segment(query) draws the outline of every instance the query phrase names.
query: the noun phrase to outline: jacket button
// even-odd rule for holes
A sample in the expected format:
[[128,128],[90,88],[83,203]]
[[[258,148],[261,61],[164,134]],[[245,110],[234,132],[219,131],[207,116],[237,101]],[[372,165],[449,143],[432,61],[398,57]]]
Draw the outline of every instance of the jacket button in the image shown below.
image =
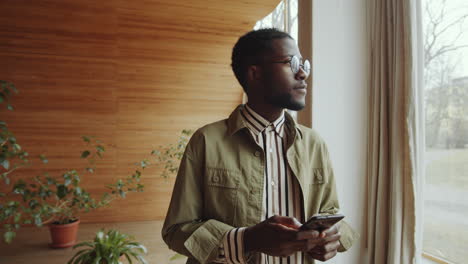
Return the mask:
[[254,155],[257,157],[261,156],[260,155],[260,151],[255,151]]
[[216,183],[219,182],[219,177],[217,176],[213,176],[212,180],[214,180],[212,181]]
[[317,177],[317,180],[322,180],[323,177],[321,175],[317,175],[316,179]]

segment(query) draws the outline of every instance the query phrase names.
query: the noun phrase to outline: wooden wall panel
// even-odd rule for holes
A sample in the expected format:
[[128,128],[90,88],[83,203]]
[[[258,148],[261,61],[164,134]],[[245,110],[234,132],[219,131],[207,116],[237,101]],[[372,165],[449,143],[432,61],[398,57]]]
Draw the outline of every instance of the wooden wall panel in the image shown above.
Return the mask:
[[[46,169],[56,175],[70,168],[84,168],[85,164],[78,157],[84,147],[80,135],[94,135],[110,145],[96,175],[84,177],[84,185],[98,196],[104,189],[104,185],[133,171],[133,163],[149,156],[150,151],[159,145],[174,141],[183,128],[194,129],[204,124],[225,118],[242,99],[242,92],[229,67],[232,46],[240,35],[251,29],[256,21],[271,12],[280,0],[247,1],[209,0],[201,1],[119,0],[97,1],[85,0],[76,1],[70,0],[1,0],[0,5],[0,78],[14,82],[21,93],[12,100],[17,111],[8,114],[2,111],[2,119],[6,118],[21,144],[33,155],[46,154],[51,162],[46,165],[37,165],[19,172],[17,177],[31,177]],[[83,216],[83,222],[131,221],[163,219],[175,179],[163,180],[156,169],[145,170],[144,180],[147,191],[137,194],[130,194],[127,199],[115,203],[110,207]]]

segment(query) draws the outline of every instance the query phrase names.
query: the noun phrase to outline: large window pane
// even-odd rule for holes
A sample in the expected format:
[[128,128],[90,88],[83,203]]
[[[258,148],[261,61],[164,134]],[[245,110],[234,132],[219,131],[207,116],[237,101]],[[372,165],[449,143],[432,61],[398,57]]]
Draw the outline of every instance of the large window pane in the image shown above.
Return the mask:
[[423,14],[425,66],[425,84],[426,146],[425,161],[426,169],[424,231],[424,240],[423,249],[426,253],[454,263],[468,263],[468,89],[468,2],[464,0],[423,0]]

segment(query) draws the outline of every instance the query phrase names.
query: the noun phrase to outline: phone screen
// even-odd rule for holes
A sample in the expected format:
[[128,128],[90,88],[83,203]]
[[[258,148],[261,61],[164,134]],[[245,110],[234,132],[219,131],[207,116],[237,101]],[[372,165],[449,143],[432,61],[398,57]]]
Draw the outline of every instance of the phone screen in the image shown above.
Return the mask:
[[321,232],[322,231],[332,226],[344,218],[344,215],[338,214],[334,214],[336,215],[320,215],[312,216],[307,222],[302,225],[300,229],[303,230],[316,230]]

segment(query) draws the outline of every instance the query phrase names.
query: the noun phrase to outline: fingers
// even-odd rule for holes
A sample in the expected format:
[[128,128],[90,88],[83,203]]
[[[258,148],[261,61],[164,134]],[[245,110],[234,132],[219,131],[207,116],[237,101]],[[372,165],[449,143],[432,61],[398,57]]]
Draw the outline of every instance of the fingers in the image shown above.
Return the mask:
[[302,225],[296,218],[292,217],[280,216],[277,215],[270,217],[268,220],[274,223],[277,223],[297,230]]
[[313,258],[322,261],[326,261],[332,258],[337,254],[337,250],[340,246],[340,242],[339,241],[335,241],[322,245],[316,246],[307,252]]
[[315,248],[310,251],[312,251],[318,253],[325,253],[333,251],[338,249],[340,245],[340,242],[338,241],[334,241],[323,245],[315,247]]
[[323,232],[325,238],[325,236],[329,236],[335,234],[339,232],[339,223],[336,224],[322,231],[321,234],[321,236]]
[[298,231],[296,239],[298,240],[313,239],[318,238],[320,233],[318,231],[314,230],[305,230],[303,231]]
[[325,254],[320,254],[312,252],[308,252],[309,255],[313,258],[317,260],[324,261],[326,261],[336,256],[337,252],[336,249],[335,251],[329,252]]
[[335,234],[339,232],[339,223],[336,224],[326,229],[321,232],[320,232],[319,236],[320,238],[324,238]]

